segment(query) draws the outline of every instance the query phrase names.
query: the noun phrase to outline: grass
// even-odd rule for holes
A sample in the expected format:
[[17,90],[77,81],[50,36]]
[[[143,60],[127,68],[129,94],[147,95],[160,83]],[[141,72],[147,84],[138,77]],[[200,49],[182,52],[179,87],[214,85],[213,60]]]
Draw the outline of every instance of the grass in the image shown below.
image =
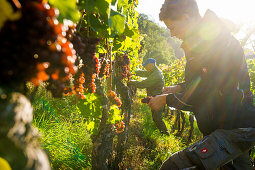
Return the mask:
[[[91,138],[92,132],[88,131],[86,122],[79,109],[76,104],[77,103],[76,98],[69,97],[62,99],[53,99],[42,87],[37,95],[33,103],[34,111],[34,124],[42,134],[41,141],[41,145],[48,152],[51,163],[52,169],[91,169],[91,162],[92,142]],[[143,91],[139,91],[132,105],[132,113],[130,125],[130,129],[124,158],[120,166],[123,169],[158,169],[164,160],[168,158],[172,154],[186,147],[186,143],[188,134],[188,128],[185,129],[183,136],[179,137],[174,134],[176,133],[171,133],[170,136],[162,135],[156,127],[152,119],[150,108],[145,104],[140,104],[140,99],[145,96]],[[169,130],[173,126],[174,118],[166,117],[164,120]],[[201,137],[201,136],[196,126],[194,132],[193,140],[195,140]],[[186,115],[186,122],[188,122],[188,118]],[[116,146],[116,139],[114,144]]]
[[48,152],[51,159],[52,168],[57,169],[62,168],[81,169],[84,167],[91,168],[90,162],[91,158],[90,156],[92,144],[91,141],[90,136],[86,130],[86,126],[83,122],[77,123],[63,122],[56,122],[54,121],[49,124],[39,127],[39,131],[43,134],[42,137],[42,147]]
[[[131,119],[130,126],[130,132],[127,145],[127,149],[124,160],[122,166],[123,169],[159,169],[164,160],[174,153],[183,149],[187,146],[188,132],[188,128],[185,129],[183,136],[179,137],[172,133],[168,136],[166,135],[162,135],[156,127],[152,119],[151,112],[150,108],[145,104],[140,104],[140,98],[144,97],[144,93],[139,93],[135,99],[132,108],[133,115]],[[174,118],[170,119],[168,115],[164,120],[168,129],[171,131],[170,129],[173,125],[174,121]],[[193,140],[201,139],[201,134],[197,128],[196,124],[194,128],[194,133]],[[188,122],[188,115],[186,115],[186,122]]]
[[33,103],[34,109],[34,126],[40,131],[41,135],[41,144],[48,154],[50,159],[51,165],[53,169],[87,169],[91,168],[91,157],[92,143],[90,137],[90,133],[87,131],[86,122],[83,121],[82,117],[73,103],[74,102],[72,98],[61,99],[53,99],[45,92],[41,92],[36,98]]

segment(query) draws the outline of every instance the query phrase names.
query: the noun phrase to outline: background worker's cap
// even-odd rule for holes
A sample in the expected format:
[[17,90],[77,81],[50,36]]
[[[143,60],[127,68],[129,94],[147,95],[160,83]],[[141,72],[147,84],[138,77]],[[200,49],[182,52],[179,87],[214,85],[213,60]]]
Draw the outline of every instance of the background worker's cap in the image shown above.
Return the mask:
[[144,67],[148,64],[150,63],[154,63],[155,65],[156,61],[156,60],[152,58],[150,58],[146,60],[144,64],[141,65]]

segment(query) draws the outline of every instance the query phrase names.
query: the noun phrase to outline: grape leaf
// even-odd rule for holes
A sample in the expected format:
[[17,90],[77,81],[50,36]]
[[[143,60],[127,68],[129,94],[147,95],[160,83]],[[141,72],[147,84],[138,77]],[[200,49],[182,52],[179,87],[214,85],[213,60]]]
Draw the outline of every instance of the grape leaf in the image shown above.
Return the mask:
[[116,4],[117,0],[112,0],[111,5],[115,6],[114,5]]
[[117,8],[120,9],[123,7],[127,7],[128,5],[128,0],[118,0],[118,3]]
[[112,36],[114,37],[115,35],[119,35],[123,34],[123,33],[125,29],[125,24],[126,16],[118,12],[111,9],[109,21],[109,25],[112,31]]
[[76,4],[76,0],[49,0],[49,3],[59,10],[60,14],[58,19],[61,21],[63,21],[63,19],[68,19],[74,21],[72,22],[77,22],[79,20],[80,16],[80,14],[77,8]]
[[101,19],[107,24],[108,24],[108,20],[110,11],[110,6],[111,0],[83,0],[79,2],[78,6],[80,10],[86,9],[85,10],[86,12],[90,14],[99,14]]
[[21,17],[21,13],[19,11],[15,12],[14,11],[12,7],[9,3],[8,1],[4,0],[0,0],[0,5],[1,3],[0,8],[0,30],[3,27],[4,23],[8,20],[16,20],[20,18]]
[[109,37],[109,33],[107,25],[106,25],[102,23],[101,23],[99,19],[95,17],[96,16],[92,14],[88,14],[88,22],[93,30],[94,31],[101,37],[107,38]]

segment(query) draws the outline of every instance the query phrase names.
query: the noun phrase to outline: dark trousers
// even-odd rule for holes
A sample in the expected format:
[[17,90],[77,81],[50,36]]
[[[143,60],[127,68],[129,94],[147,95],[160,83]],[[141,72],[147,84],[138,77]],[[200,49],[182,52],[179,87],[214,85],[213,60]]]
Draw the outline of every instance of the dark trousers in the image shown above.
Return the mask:
[[181,151],[174,154],[165,161],[162,165],[161,170],[168,170],[189,169],[193,169],[204,170],[202,169],[211,170],[215,170],[219,168],[227,170],[233,169],[240,170],[252,170],[252,164],[249,157],[248,152],[255,144],[255,128],[239,128],[231,130],[218,129],[207,136]]
[[152,117],[154,122],[156,126],[160,131],[160,132],[164,134],[169,135],[169,133],[165,124],[162,118],[163,109],[162,111],[162,109],[159,111],[150,110],[152,111]]
[[248,152],[244,152],[246,153],[242,154],[238,157],[232,161],[221,167],[220,170],[247,170],[252,169],[252,162],[251,160]]

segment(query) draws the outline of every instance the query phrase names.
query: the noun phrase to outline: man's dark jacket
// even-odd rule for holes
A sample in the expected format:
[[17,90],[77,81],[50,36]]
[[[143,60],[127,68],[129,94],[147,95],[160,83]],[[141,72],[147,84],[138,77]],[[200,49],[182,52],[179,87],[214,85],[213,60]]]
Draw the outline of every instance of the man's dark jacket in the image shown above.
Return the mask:
[[213,12],[208,10],[201,22],[192,32],[191,36],[184,40],[182,46],[185,52],[187,61],[185,71],[185,82],[180,84],[183,90],[181,93],[173,94],[169,94],[167,97],[167,104],[176,108],[186,110],[193,111],[196,117],[199,129],[205,136],[217,129],[229,129],[249,127],[255,127],[255,113],[252,104],[252,95],[250,91],[250,80],[242,47],[236,39],[231,34],[222,22]]

